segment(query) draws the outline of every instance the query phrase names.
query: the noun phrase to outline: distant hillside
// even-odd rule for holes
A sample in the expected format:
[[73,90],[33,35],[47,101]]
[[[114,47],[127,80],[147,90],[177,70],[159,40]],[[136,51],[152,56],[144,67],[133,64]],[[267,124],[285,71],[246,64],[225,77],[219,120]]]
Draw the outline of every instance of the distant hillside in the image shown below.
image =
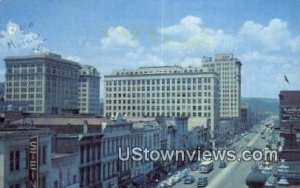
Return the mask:
[[265,112],[278,113],[279,111],[279,101],[278,99],[266,98],[241,98],[242,104],[247,104],[247,105],[252,111],[259,112]]

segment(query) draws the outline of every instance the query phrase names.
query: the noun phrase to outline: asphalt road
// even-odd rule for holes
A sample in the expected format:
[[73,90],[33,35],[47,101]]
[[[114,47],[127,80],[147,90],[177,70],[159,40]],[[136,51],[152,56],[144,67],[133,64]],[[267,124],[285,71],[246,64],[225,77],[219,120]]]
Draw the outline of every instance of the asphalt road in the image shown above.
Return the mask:
[[[189,187],[196,187],[197,183],[198,176],[208,176],[208,184],[207,188],[240,188],[247,187],[245,183],[246,177],[251,171],[252,166],[255,164],[254,161],[247,162],[243,161],[235,161],[233,162],[227,162],[227,167],[222,169],[218,167],[218,162],[214,162],[214,170],[207,174],[202,174],[198,171],[190,171],[190,175],[194,176],[196,180],[193,184],[187,185],[183,181],[179,182],[172,187],[178,188]],[[260,132],[265,126],[261,124],[257,126],[252,130],[254,130],[244,137],[241,137],[233,146],[238,150],[238,154],[239,152],[246,147],[252,147],[261,148],[261,149],[265,147],[265,140],[261,139]]]

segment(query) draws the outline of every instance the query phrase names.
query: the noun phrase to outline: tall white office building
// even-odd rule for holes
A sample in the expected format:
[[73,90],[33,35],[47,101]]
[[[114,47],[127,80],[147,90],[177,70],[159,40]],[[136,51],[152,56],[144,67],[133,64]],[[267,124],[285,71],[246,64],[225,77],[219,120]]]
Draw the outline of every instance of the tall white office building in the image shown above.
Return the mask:
[[100,74],[95,67],[88,65],[83,65],[80,70],[79,87],[79,110],[81,114],[99,114],[100,112]]
[[104,76],[105,88],[105,95],[104,114],[107,116],[113,116],[118,113],[134,117],[139,116],[170,116],[206,117],[213,133],[215,126],[217,126],[219,117],[219,78],[216,73],[204,71],[199,67],[189,67],[185,68],[180,66],[159,66],[155,67],[142,67],[132,70],[123,70],[115,71],[110,75]]
[[73,110],[78,109],[78,98],[79,94],[78,90],[79,84],[79,73],[80,65],[76,62],[64,59],[60,55],[49,53],[40,54],[25,56],[19,56],[7,57],[4,59],[6,67],[5,82],[5,101],[25,101],[29,102],[28,111],[34,113],[50,113],[55,114],[59,113],[64,109],[71,109]]
[[202,62],[203,67],[208,69],[208,71],[212,71],[218,73],[220,77],[220,114],[221,118],[240,118],[241,90],[241,61],[237,58],[235,58],[231,52],[227,54],[216,54],[214,59],[214,61],[212,57],[203,57]]

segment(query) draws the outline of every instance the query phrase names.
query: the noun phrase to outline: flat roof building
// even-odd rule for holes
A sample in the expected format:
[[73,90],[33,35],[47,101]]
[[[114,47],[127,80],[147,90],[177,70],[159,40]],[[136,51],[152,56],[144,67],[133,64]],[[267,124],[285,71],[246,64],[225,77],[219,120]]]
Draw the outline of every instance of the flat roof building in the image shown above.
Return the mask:
[[79,83],[79,112],[82,114],[93,114],[98,115],[100,112],[100,74],[95,67],[88,65],[83,65],[80,70]]
[[173,117],[177,116],[200,117],[206,117],[213,133],[219,118],[219,78],[217,74],[213,72],[206,72],[200,67],[163,66],[155,66],[153,67],[142,67],[132,70],[125,70],[115,71],[110,75],[104,75],[105,89],[105,102],[104,106],[105,116],[113,116],[118,113],[129,116],[153,116],[160,116]]
[[39,113],[58,114],[64,109],[77,109],[79,96],[78,88],[79,82],[79,73],[80,65],[76,62],[64,59],[60,55],[49,53],[40,54],[25,56],[19,56],[7,57],[4,59],[6,67],[5,82],[5,101],[25,101],[29,102],[28,111],[32,113]]
[[216,54],[214,59],[214,61],[212,57],[203,57],[202,61],[203,67],[207,68],[209,72],[210,71],[215,72],[219,74],[220,90],[220,118],[240,118],[241,92],[241,62],[238,58],[234,57],[232,53],[227,53],[223,54]]

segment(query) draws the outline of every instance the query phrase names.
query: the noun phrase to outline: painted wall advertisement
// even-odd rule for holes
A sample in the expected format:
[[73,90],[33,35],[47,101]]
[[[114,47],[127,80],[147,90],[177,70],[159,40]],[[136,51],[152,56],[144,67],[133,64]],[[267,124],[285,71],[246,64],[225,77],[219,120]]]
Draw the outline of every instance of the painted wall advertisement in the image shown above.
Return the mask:
[[39,146],[38,139],[39,141],[38,136],[34,136],[29,139],[29,154],[28,158],[29,162],[29,180],[28,182],[29,186],[27,187],[32,188],[39,188],[38,184],[39,170],[38,157],[39,152],[38,151]]

